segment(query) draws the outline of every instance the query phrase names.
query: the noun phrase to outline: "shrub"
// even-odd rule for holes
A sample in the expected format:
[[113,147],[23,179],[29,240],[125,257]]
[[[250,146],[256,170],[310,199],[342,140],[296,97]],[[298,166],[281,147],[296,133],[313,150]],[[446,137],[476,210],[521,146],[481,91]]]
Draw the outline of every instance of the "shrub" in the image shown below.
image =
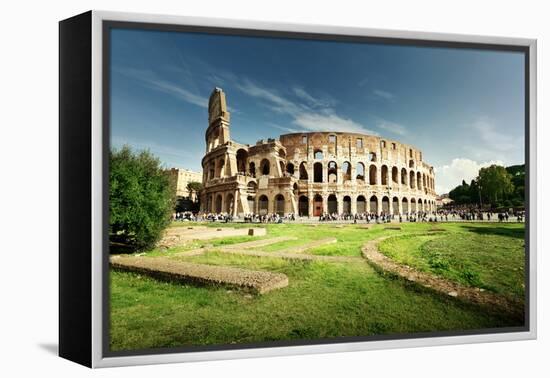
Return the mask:
[[159,160],[148,151],[142,151],[136,154],[127,145],[118,150],[114,149],[110,153],[109,189],[110,233],[111,245],[123,245],[129,252],[151,248],[160,238],[164,229],[168,226],[175,201],[175,183],[162,168]]

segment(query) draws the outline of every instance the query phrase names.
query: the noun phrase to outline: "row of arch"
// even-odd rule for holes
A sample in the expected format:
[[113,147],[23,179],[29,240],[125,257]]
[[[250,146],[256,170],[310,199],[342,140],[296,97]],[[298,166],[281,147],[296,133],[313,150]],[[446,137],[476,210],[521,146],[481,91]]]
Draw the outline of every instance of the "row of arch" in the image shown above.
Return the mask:
[[[368,176],[367,174],[365,164],[359,161],[356,166],[355,175],[355,180],[362,181],[371,185],[390,185],[390,183],[408,186],[412,189],[419,188],[417,189],[427,188],[434,189],[434,179],[424,173],[412,170],[409,171],[405,168],[392,167],[391,172],[387,165],[381,165],[380,184],[378,181],[378,166],[371,164],[368,169]],[[330,183],[344,182],[352,180],[352,168],[350,162],[344,162],[340,170],[336,162],[330,160],[326,167],[326,180]],[[321,183],[325,181],[323,163],[317,162],[313,164],[313,182],[317,183]],[[306,162],[301,162],[299,169],[299,180],[309,180],[309,176]],[[286,164],[286,170],[289,174],[294,175],[295,169],[292,163]]]
[[[400,169],[394,165],[391,169],[385,164],[380,167],[380,179],[378,175],[378,165],[370,164],[367,171],[366,165],[362,162],[356,163],[354,176],[351,163],[345,161],[340,168],[335,161],[328,161],[325,168],[322,162],[313,163],[312,182],[317,183],[335,183],[355,180],[372,185],[388,185],[392,184],[408,186],[412,189],[421,189],[426,188],[434,190],[435,186],[434,178],[424,173],[403,167]],[[272,169],[270,160],[266,158],[262,159],[257,167],[255,162],[248,162],[248,153],[243,149],[239,149],[236,154],[237,160],[237,171],[256,177],[256,175],[270,175]],[[290,162],[286,163],[279,159],[281,173],[296,176],[301,180],[310,180],[310,175],[306,162],[301,162],[297,172],[294,164]],[[225,176],[225,160],[221,157],[209,163],[207,180]],[[285,157],[283,149],[279,154]]]
[[[363,195],[354,196],[346,195],[342,197],[340,207],[338,198],[334,193],[324,197],[317,193],[312,199],[305,195],[299,195],[298,200],[298,216],[318,216],[325,212],[349,214],[374,213],[378,214],[382,212],[396,215],[414,212],[431,211],[435,209],[435,200],[391,196]],[[248,207],[250,212],[262,215],[272,212],[281,215],[292,211],[286,207],[285,195],[277,194],[270,200],[267,195],[256,196],[252,195],[247,196]],[[227,213],[234,214],[237,204],[233,193],[222,194],[222,193],[207,196],[206,210],[217,213]]]

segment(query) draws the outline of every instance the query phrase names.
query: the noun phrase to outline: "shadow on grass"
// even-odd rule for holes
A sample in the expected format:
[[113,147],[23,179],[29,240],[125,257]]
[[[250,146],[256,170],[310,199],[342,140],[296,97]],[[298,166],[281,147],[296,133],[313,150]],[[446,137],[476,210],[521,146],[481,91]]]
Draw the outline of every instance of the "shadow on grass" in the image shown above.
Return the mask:
[[487,227],[464,226],[462,227],[468,231],[483,235],[491,235],[504,236],[516,238],[524,240],[526,235],[525,232],[525,228],[511,228],[500,226]]

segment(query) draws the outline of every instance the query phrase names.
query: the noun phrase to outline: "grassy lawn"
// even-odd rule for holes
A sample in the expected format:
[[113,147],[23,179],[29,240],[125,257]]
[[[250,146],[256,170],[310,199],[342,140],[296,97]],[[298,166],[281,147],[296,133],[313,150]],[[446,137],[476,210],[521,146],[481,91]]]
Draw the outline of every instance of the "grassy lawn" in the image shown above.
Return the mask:
[[442,232],[435,232],[431,234],[398,236],[387,239],[380,244],[380,251],[398,262],[414,267],[420,270],[430,272],[466,285],[483,288],[499,294],[509,296],[518,301],[523,301],[524,295],[524,267],[525,259],[524,236],[524,224],[445,224],[438,226]]
[[[463,330],[522,325],[505,314],[496,313],[421,289],[413,284],[378,273],[364,261],[352,262],[289,261],[274,257],[265,258],[227,254],[216,250],[216,246],[279,236],[293,236],[299,238],[262,247],[263,251],[275,251],[334,236],[338,242],[311,249],[308,254],[360,256],[362,246],[366,241],[383,236],[396,236],[384,242],[384,250],[398,251],[391,258],[407,258],[411,266],[415,261],[420,269],[435,269],[426,264],[421,251],[427,246],[445,256],[455,256],[448,265],[457,271],[461,270],[455,260],[473,262],[467,266],[494,290],[500,293],[520,295],[522,289],[517,287],[518,265],[518,250],[523,242],[522,235],[523,225],[437,224],[444,231],[430,232],[435,226],[420,223],[401,225],[401,230],[390,230],[379,224],[367,230],[358,225],[339,227],[333,225],[269,224],[266,237],[236,237],[194,242],[165,251],[153,250],[145,256],[166,256],[207,245],[212,248],[206,254],[195,256],[171,256],[176,260],[285,273],[289,279],[289,286],[261,296],[253,296],[220,287],[198,287],[162,282],[133,273],[111,271],[111,349],[115,351],[149,348],[258,342],[280,340],[315,339],[333,337],[410,333],[430,331]],[[458,252],[465,247],[470,249],[462,258]],[[498,256],[500,246],[507,246],[507,250]],[[235,226],[214,223],[213,227]],[[461,280],[460,275],[449,279]]]

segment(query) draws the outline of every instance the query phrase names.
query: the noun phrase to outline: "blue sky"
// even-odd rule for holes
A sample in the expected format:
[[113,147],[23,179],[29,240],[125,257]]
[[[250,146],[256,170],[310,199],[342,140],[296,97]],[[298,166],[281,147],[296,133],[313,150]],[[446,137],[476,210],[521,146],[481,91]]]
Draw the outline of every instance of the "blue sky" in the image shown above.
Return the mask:
[[111,143],[116,148],[126,143],[138,149],[150,149],[166,166],[201,170],[200,162],[205,150],[204,132],[207,126],[207,99],[215,86],[224,88],[231,113],[231,135],[233,140],[252,144],[259,140],[290,132],[311,131],[346,131],[371,133],[414,145],[423,151],[424,160],[436,167],[436,191],[443,194],[464,179],[471,180],[480,167],[495,163],[507,165],[524,163],[524,62],[522,53],[509,52],[285,39],[212,35],[207,34],[114,29],[111,41]]

